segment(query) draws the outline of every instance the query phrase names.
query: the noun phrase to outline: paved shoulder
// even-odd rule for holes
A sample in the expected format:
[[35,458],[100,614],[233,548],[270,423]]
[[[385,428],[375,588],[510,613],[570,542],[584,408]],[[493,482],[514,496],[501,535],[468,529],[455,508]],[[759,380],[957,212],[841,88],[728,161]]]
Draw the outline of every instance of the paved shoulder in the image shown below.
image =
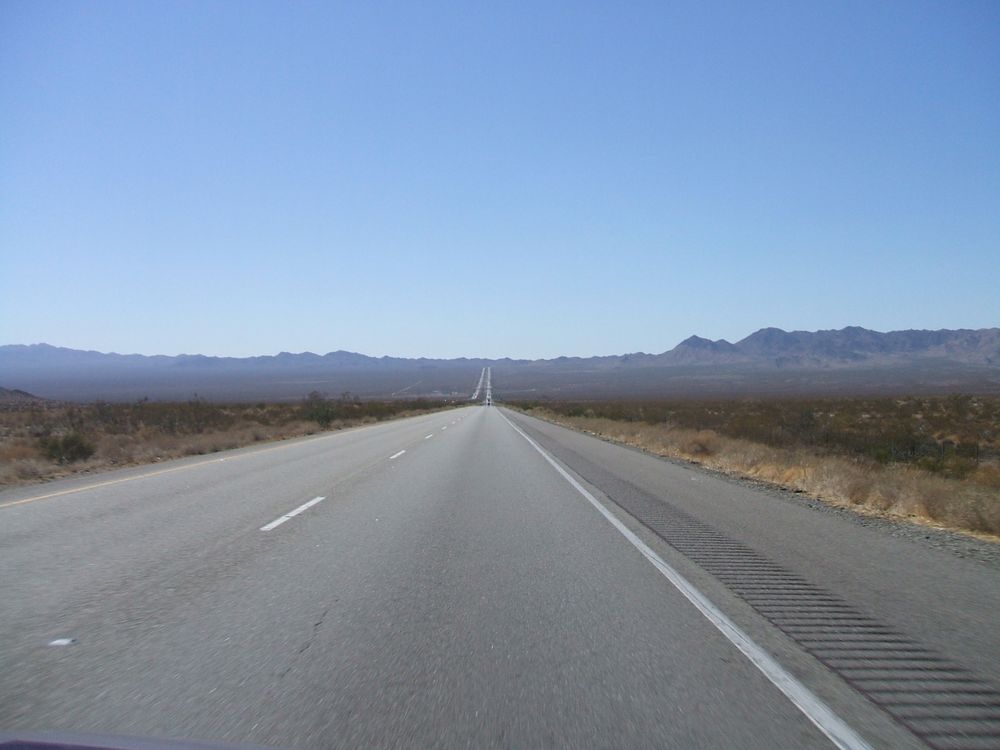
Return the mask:
[[931,747],[981,747],[1000,741],[998,661],[991,656],[1000,652],[1000,632],[994,614],[1000,610],[1000,581],[991,567],[849,523],[836,516],[816,512],[776,496],[518,414],[510,415],[520,426],[578,476],[669,547],[705,586],[714,587],[721,601],[735,611],[751,610],[763,630],[772,629],[808,655]]

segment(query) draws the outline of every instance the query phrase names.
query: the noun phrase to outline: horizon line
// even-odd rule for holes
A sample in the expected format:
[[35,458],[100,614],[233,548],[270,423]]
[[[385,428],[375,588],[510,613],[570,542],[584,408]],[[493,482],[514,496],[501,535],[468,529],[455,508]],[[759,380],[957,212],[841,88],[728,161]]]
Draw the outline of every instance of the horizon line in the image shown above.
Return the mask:
[[560,359],[582,359],[606,357],[621,357],[638,355],[655,356],[672,351],[682,344],[694,338],[717,343],[737,344],[757,333],[774,330],[784,333],[808,333],[841,332],[854,329],[885,335],[904,332],[939,332],[943,331],[960,332],[964,331],[971,332],[997,330],[1000,326],[990,326],[978,328],[899,329],[887,331],[881,331],[856,325],[847,325],[841,328],[818,329],[814,331],[799,329],[788,330],[775,326],[764,326],[733,342],[723,338],[714,339],[692,334],[671,347],[658,352],[635,351],[606,354],[570,355],[566,354],[540,357],[490,356],[472,356],[468,355],[452,356],[405,356],[386,354],[379,355],[344,349],[331,350],[322,354],[311,350],[295,352],[284,350],[271,354],[226,355],[182,352],[175,354],[103,351],[96,349],[81,349],[42,342],[28,344],[14,343],[0,344],[0,349],[10,347],[46,347],[88,353],[128,357],[135,356],[151,358],[156,357],[201,357],[215,359],[247,359],[265,357],[277,357],[285,354],[294,356],[309,355],[323,357],[338,353],[355,355],[373,359],[432,360],[444,361],[455,360],[479,360],[546,361]]

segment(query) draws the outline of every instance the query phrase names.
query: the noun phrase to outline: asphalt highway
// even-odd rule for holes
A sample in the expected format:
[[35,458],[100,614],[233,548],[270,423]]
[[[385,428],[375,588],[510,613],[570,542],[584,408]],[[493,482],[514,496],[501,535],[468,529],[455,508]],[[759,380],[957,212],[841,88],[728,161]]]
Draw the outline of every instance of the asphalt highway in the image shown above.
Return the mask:
[[[58,730],[197,739],[291,748],[376,747],[658,747],[662,748],[997,747],[1000,727],[992,689],[1000,680],[1000,576],[987,566],[881,533],[756,490],[501,409],[477,405],[367,427],[0,493],[0,730]],[[847,621],[847,656],[816,636]],[[897,671],[868,676],[851,665],[858,652]],[[921,668],[905,685],[897,681],[913,662]]]

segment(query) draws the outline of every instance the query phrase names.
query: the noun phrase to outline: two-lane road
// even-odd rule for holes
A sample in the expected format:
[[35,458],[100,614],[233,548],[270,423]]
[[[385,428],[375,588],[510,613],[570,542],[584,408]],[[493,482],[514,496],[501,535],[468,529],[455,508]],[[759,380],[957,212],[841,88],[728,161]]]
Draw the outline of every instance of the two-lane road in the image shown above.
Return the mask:
[[[352,746],[459,746],[832,747],[991,746],[988,688],[960,744],[947,745],[929,724],[902,718],[851,673],[807,646],[817,629],[795,630],[754,599],[754,590],[711,565],[734,558],[736,547],[723,544],[710,562],[666,539],[636,502],[659,502],[672,530],[691,529],[704,552],[718,535],[766,553],[788,591],[805,591],[791,576],[809,573],[811,586],[883,622],[987,686],[995,678],[1000,587],[993,569],[893,540],[879,540],[851,524],[654,459],[503,410],[479,405],[338,433],[1,493],[0,508],[0,729],[61,730],[194,738],[301,748]],[[914,563],[949,589],[943,598],[911,603]],[[888,597],[861,568],[877,564],[900,591]],[[770,571],[753,558],[740,573]],[[775,524],[788,518],[783,541]],[[951,637],[933,635],[945,623]],[[810,569],[827,556],[824,572]]]

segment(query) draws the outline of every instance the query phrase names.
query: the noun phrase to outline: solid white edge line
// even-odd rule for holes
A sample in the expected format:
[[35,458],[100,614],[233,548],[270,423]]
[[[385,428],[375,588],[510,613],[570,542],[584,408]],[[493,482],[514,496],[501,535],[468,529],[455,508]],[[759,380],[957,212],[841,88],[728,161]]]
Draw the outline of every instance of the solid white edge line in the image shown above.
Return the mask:
[[288,520],[296,516],[325,499],[325,497],[316,497],[284,515],[276,519],[270,523],[260,528],[261,531],[269,531],[279,526]]
[[397,458],[405,454],[406,450],[404,449],[402,450],[401,450],[389,457],[389,461]]
[[737,648],[836,746],[845,750],[872,750],[870,745],[813,693],[780,665],[774,658],[758,645],[692,584],[665,561],[603,505],[529,436],[498,411],[501,417],[517,432],[575,489],[584,497],[683,595]]

